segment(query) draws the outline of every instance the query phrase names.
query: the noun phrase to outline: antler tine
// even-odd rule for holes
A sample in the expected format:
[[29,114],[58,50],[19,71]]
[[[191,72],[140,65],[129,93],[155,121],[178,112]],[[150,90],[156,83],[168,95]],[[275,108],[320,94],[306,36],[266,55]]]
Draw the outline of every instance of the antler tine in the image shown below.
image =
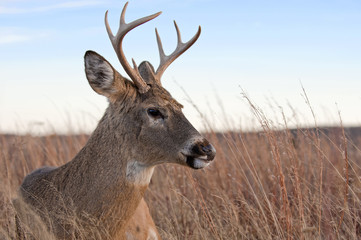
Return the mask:
[[157,41],[158,47],[160,58],[161,63],[160,64],[162,63],[162,59],[165,59],[163,58],[167,56],[165,54],[164,52],[161,40],[157,30],[157,28],[155,28],[155,30]]
[[165,55],[160,37],[156,28],[155,32],[156,30],[156,35],[158,46],[160,58],[160,63],[155,75],[158,82],[160,85],[160,79],[164,72],[172,62],[176,59],[188,49],[196,42],[199,37],[201,33],[201,29],[200,25],[197,32],[188,42],[184,43],[183,43],[181,39],[181,34],[177,25],[175,21],[174,20],[175,29],[176,27],[177,37],[177,46],[173,53],[167,56]]
[[121,64],[126,72],[133,81],[138,88],[140,93],[144,93],[148,91],[149,87],[146,83],[142,78],[135,64],[133,69],[126,59],[122,47],[122,43],[123,39],[127,33],[136,27],[140,25],[153,19],[161,14],[161,12],[156,13],[139,19],[133,21],[129,23],[125,23],[125,15],[128,3],[128,1],[124,6],[121,15],[120,19],[119,28],[117,34],[114,36],[109,25],[107,15],[108,17],[108,11],[106,11],[105,16],[105,24],[107,32],[113,47],[116,53]]

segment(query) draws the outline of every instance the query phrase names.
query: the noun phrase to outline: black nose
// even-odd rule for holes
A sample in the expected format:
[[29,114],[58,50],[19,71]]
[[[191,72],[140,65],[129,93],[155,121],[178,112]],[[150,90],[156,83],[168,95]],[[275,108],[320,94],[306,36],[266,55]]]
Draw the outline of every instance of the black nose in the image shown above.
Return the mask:
[[211,154],[212,152],[213,146],[209,144],[205,146],[201,145],[202,151],[207,155]]
[[192,153],[198,156],[207,156],[207,160],[210,161],[214,159],[216,153],[215,148],[206,140],[201,141],[203,142],[199,142],[195,143],[193,147],[192,148]]

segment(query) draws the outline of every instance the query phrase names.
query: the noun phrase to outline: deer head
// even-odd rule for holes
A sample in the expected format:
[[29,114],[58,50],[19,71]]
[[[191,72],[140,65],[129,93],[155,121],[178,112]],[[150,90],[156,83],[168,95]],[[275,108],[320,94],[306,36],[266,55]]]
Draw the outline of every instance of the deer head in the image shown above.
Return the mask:
[[187,165],[192,168],[197,169],[205,167],[214,159],[216,151],[212,145],[204,138],[197,131],[182,113],[182,105],[173,98],[168,91],[163,88],[161,82],[162,75],[168,66],[197,40],[201,32],[200,26],[194,37],[184,44],[181,40],[181,35],[176,23],[174,22],[178,38],[178,43],[174,52],[168,56],[164,54],[162,44],[157,29],[156,34],[160,57],[160,64],[156,71],[150,63],[146,61],[137,66],[133,59],[133,69],[125,57],[122,47],[122,42],[126,34],[134,28],[160,15],[161,12],[139,19],[129,23],[125,23],[125,14],[128,2],[126,3],[121,14],[119,29],[116,35],[113,35],[108,23],[107,17],[108,11],[105,15],[105,25],[112,44],[122,66],[131,79],[129,80],[118,73],[107,60],[95,52],[89,50],[85,55],[85,72],[90,85],[96,92],[107,97],[109,101],[109,106],[102,121],[106,121],[108,126],[115,134],[122,144],[129,144],[127,154],[130,159],[145,167],[167,162]]

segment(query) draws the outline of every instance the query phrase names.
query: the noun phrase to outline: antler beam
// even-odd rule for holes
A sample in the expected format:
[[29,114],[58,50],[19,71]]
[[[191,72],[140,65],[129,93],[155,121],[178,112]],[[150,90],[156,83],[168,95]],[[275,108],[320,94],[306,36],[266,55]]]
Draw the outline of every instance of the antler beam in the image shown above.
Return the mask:
[[195,43],[199,37],[201,33],[201,27],[199,26],[197,33],[188,42],[184,43],[182,42],[181,38],[181,34],[177,25],[175,21],[174,22],[174,23],[176,29],[178,42],[177,40],[177,46],[173,53],[167,56],[164,52],[161,40],[158,33],[157,29],[155,29],[157,40],[160,58],[160,63],[155,75],[157,80],[159,84],[161,84],[160,79],[164,72],[172,62],[176,59]]
[[[122,42],[126,34],[133,29],[138,26],[155,18],[161,14],[161,12],[156,13],[152,15],[135,20],[129,23],[125,23],[125,13],[127,8],[128,2],[127,2],[124,7],[122,11],[120,19],[119,28],[117,34],[114,36],[110,28],[108,21],[108,11],[106,11],[105,16],[105,23],[107,32],[111,42],[120,62],[125,70],[129,76],[133,81],[137,87],[140,93],[144,93],[148,91],[149,87],[140,74],[137,66],[134,60],[132,58],[133,65],[133,69],[129,64],[124,54],[122,46]],[[195,43],[199,37],[201,32],[201,28],[200,25],[197,32],[187,43],[183,43],[181,39],[181,34],[177,25],[175,21],[174,22],[177,34],[177,46],[173,53],[169,55],[165,55],[160,37],[159,36],[157,29],[155,29],[156,35],[160,58],[160,63],[158,68],[155,74],[155,78],[158,84],[161,85],[161,81],[160,80],[164,72],[172,62],[176,59]]]
[[161,12],[156,13],[152,15],[135,20],[129,23],[125,23],[125,13],[127,8],[128,2],[127,2],[124,7],[122,11],[120,19],[119,28],[117,34],[114,36],[110,28],[107,17],[109,11],[106,11],[105,16],[105,23],[107,32],[111,42],[121,64],[126,72],[133,81],[137,87],[140,93],[144,93],[148,91],[149,87],[144,80],[143,80],[133,59],[132,60],[134,68],[131,67],[126,58],[124,54],[122,46],[122,42],[126,34],[133,29],[138,26],[155,18],[161,14]]

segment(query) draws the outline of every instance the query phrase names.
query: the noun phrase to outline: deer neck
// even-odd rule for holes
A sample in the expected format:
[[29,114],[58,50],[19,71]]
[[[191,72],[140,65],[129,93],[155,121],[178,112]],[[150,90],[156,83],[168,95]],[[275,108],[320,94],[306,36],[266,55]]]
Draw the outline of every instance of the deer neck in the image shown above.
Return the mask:
[[64,190],[66,195],[70,195],[74,204],[82,212],[89,214],[102,222],[108,229],[109,233],[122,231],[128,221],[134,213],[143,196],[147,188],[154,170],[154,166],[147,166],[140,163],[140,159],[136,159],[132,153],[136,147],[131,139],[136,139],[134,135],[134,131],[125,131],[121,133],[114,131],[106,121],[106,117],[103,117],[97,128],[93,133],[84,147],[73,160],[64,166],[62,175],[71,176],[64,183]]

